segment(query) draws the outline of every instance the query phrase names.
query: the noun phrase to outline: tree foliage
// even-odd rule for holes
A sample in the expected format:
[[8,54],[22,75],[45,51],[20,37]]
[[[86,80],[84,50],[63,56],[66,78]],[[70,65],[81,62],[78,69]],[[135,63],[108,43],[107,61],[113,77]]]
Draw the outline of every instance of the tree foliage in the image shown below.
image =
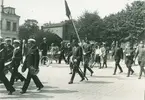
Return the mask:
[[50,47],[51,43],[53,43],[59,46],[61,41],[63,40],[57,35],[53,33],[48,31],[46,32],[42,31],[44,30],[39,29],[38,23],[37,20],[30,19],[32,20],[29,19],[27,20],[26,20],[24,24],[19,27],[19,37],[22,41],[23,39],[28,40],[29,38],[33,38],[36,39],[37,43],[37,45],[41,45],[40,44],[45,36],[45,38],[47,38],[48,45],[49,45]]

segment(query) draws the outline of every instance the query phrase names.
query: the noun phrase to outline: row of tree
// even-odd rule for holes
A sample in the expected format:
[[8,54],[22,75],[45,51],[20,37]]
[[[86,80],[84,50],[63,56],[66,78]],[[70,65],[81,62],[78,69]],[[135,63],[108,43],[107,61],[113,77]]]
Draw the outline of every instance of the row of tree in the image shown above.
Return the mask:
[[90,40],[103,41],[121,40],[129,36],[133,36],[131,37],[135,40],[140,40],[144,38],[145,36],[144,31],[145,33],[145,1],[135,1],[130,5],[126,5],[126,8],[119,12],[115,14],[111,14],[111,15],[104,17],[106,18],[101,19],[97,12],[91,13],[87,11],[81,16],[79,18],[77,21],[80,36],[84,35],[88,37]]
[[[144,31],[145,33],[145,1],[135,1],[130,5],[126,5],[126,8],[119,12],[115,14],[112,14],[103,18],[100,17],[97,12],[93,12],[93,13],[86,11],[76,20],[75,21],[80,37],[86,37],[90,40],[109,42],[110,43],[115,40],[122,40],[123,42],[123,39],[129,36],[132,39],[137,41],[143,39],[145,36]],[[45,32],[41,29],[39,29],[38,24],[39,23],[35,20],[26,20],[24,24],[21,27],[20,25],[20,30],[19,35],[20,39],[27,39],[30,37],[35,37],[38,41],[39,44],[41,42],[43,37],[47,37],[48,40],[50,44],[53,42],[58,45],[60,43],[61,39],[56,35],[50,32]],[[66,32],[68,33],[72,33],[68,35],[71,36],[75,36],[74,33],[75,32],[72,25],[71,21],[66,21],[66,23],[65,27],[67,28]]]

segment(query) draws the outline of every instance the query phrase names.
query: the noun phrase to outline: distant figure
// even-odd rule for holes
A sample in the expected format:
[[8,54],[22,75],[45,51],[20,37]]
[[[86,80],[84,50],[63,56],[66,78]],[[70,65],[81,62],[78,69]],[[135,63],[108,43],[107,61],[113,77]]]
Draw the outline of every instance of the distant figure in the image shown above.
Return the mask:
[[61,42],[60,52],[59,63],[60,64],[61,64],[61,60],[64,59],[65,63],[67,63],[67,61],[64,54],[65,54],[65,48],[63,42]]
[[131,76],[134,72],[132,68],[131,68],[134,61],[133,61],[135,50],[134,52],[133,45],[132,46],[130,42],[129,41],[126,47],[124,52],[125,56],[125,63],[128,69],[128,72],[127,77],[129,77],[131,73]]
[[46,38],[43,38],[43,42],[40,44],[40,48],[43,59],[40,61],[43,62],[44,65],[46,65],[46,59],[47,55],[48,47],[47,43]]
[[136,54],[134,60],[135,62],[135,60],[138,56],[138,63],[140,67],[140,69],[139,78],[137,79],[141,79],[142,75],[142,71],[145,75],[145,68],[144,70],[145,64],[145,46],[143,41],[141,41],[138,48],[137,47]]
[[123,71],[120,65],[120,60],[123,59],[123,52],[122,48],[121,48],[119,43],[117,41],[116,46],[114,49],[112,56],[114,56],[115,63],[115,67],[113,75],[116,75],[117,68],[119,68],[120,69],[120,73],[124,72]]
[[102,56],[103,64],[102,68],[104,68],[104,65],[106,69],[107,67],[107,49],[105,44],[103,44],[101,48]]

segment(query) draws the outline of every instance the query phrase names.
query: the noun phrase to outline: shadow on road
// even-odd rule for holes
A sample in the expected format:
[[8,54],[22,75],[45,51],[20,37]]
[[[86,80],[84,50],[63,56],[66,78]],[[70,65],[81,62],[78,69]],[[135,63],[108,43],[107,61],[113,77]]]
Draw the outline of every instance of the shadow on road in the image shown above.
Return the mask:
[[101,81],[86,81],[85,84],[87,83],[92,84],[111,84],[115,82],[111,82]]
[[28,94],[20,95],[22,94],[18,95],[14,95],[5,97],[0,97],[0,100],[5,99],[11,99],[9,100],[15,99],[19,99],[17,100],[22,99],[26,99],[24,100],[31,99],[36,99],[41,98],[41,99],[45,98],[50,99],[51,98],[55,98],[52,96],[48,96],[44,95],[37,93],[39,94],[36,94],[32,93],[34,94],[30,93],[26,93]]

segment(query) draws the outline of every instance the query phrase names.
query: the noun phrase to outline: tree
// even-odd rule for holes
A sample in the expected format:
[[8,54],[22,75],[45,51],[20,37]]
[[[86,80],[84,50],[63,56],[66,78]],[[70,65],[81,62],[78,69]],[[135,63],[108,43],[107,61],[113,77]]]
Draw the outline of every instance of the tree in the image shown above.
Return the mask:
[[102,24],[103,26],[102,22],[103,22],[101,18],[100,17],[97,12],[91,13],[87,11],[85,11],[82,16],[79,17],[78,21],[79,35],[82,37],[88,37],[88,39],[93,40],[97,38],[95,37],[100,37],[102,29],[103,29]]

